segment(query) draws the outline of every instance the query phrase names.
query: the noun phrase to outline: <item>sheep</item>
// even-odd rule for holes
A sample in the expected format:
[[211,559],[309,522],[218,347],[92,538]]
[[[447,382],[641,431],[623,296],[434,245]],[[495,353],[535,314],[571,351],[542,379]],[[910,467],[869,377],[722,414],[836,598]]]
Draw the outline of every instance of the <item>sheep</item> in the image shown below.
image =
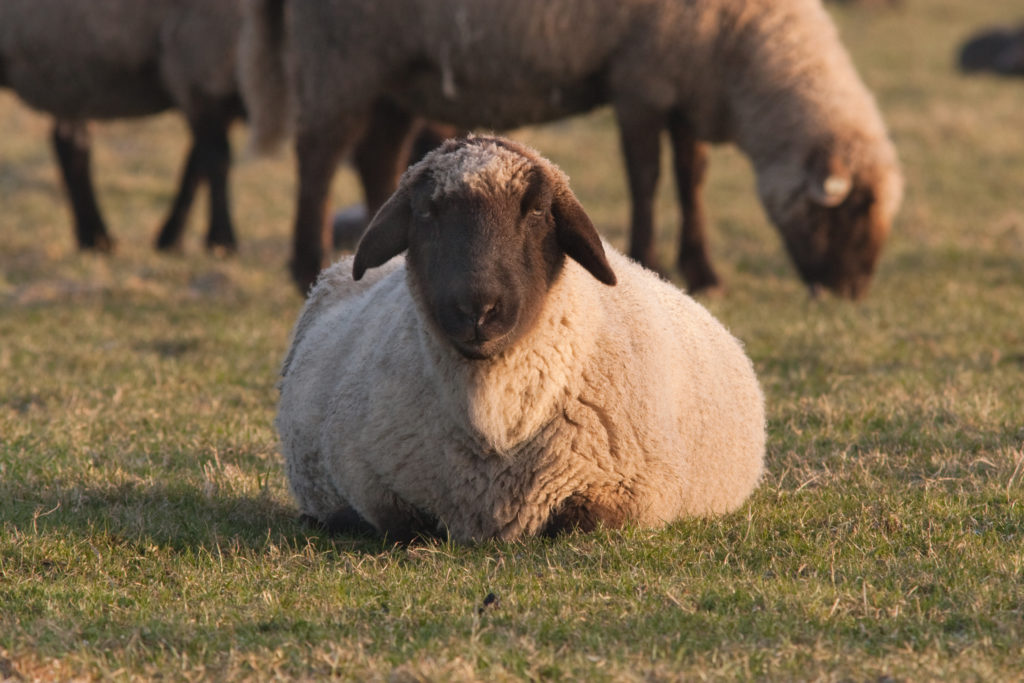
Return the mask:
[[[405,0],[381,0],[373,4],[346,2],[287,3],[283,0],[250,0],[246,7],[240,63],[243,96],[250,111],[255,146],[265,148],[282,139],[293,122],[299,179],[291,272],[304,293],[326,260],[330,229],[323,206],[337,162],[368,123],[373,106],[385,99],[408,112],[393,118],[387,140],[401,141],[417,116],[469,128],[503,129],[558,119],[611,103],[616,113],[632,198],[630,256],[655,267],[652,207],[658,177],[661,130],[670,132],[683,217],[678,265],[692,293],[720,283],[708,257],[702,209],[696,195],[703,181],[706,151],[702,143],[735,142],[754,164],[761,201],[780,232],[802,278],[813,288],[825,287],[853,299],[865,292],[903,193],[897,158],[874,99],[859,78],[820,0],[596,0],[584,3],[567,0],[438,0],[428,3]],[[378,187],[365,188],[371,213],[387,194]],[[396,178],[397,157],[382,149],[382,165]]]
[[604,244],[570,188],[563,172],[532,149],[499,137],[482,136],[448,141],[403,174],[399,187],[371,221],[356,250],[322,273],[301,311],[281,373],[277,426],[289,484],[303,517],[336,532],[374,531],[399,542],[421,534],[446,534],[459,543],[631,525],[657,527],[682,517],[721,514],[737,509],[757,486],[763,467],[766,434],[763,397],[751,363],[739,343],[708,311],[668,282]]
[[1024,25],[1013,28],[1001,27],[987,29],[974,34],[961,46],[958,56],[959,69],[967,73],[985,71],[1008,76],[1024,76]]
[[227,174],[230,162],[228,126],[244,114],[235,76],[237,38],[242,15],[239,0],[97,0],[4,0],[0,5],[0,86],[10,87],[27,105],[55,116],[52,139],[73,214],[78,247],[108,252],[115,246],[101,216],[91,178],[89,120],[146,116],[177,106],[185,115],[193,138],[173,205],[155,241],[158,249],[179,249],[187,214],[199,184],[208,181],[211,195],[207,246],[215,251],[235,251],[236,245],[229,209]]

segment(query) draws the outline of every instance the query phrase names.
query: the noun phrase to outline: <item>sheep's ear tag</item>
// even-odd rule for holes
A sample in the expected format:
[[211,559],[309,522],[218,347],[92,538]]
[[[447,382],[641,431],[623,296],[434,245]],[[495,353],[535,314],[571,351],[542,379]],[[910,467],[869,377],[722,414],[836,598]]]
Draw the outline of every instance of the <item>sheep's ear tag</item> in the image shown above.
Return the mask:
[[840,205],[848,196],[852,188],[853,183],[849,172],[842,163],[833,159],[821,164],[811,164],[808,174],[808,194],[813,201],[822,206],[830,208]]
[[390,197],[375,215],[364,232],[357,246],[353,263],[353,280],[360,280],[367,269],[379,266],[406,250],[408,243],[408,232],[411,219],[410,197],[408,191],[402,187]]
[[601,282],[609,286],[617,284],[616,276],[607,260],[600,238],[590,219],[572,193],[559,193],[554,199],[552,207],[556,225],[556,234],[559,245],[569,257],[576,261]]

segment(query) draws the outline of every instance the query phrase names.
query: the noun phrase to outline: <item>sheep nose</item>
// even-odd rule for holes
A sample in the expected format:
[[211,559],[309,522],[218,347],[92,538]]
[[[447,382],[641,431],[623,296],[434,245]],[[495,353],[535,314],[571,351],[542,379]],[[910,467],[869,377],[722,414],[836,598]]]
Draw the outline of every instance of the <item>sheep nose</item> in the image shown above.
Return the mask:
[[496,318],[500,314],[501,306],[500,298],[495,300],[481,304],[478,309],[476,317],[476,321],[475,325],[478,330]]
[[483,337],[485,328],[499,317],[502,308],[501,297],[492,297],[482,298],[472,302],[461,303],[457,305],[458,312],[467,326],[472,328],[478,337]]

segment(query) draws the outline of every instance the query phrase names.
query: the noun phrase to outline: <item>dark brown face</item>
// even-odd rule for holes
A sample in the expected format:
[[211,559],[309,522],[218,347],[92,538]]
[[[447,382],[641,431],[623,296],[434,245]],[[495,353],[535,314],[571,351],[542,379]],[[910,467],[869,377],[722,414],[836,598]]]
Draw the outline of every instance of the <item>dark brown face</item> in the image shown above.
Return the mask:
[[[480,360],[494,357],[510,347],[534,326],[543,308],[547,293],[563,268],[567,255],[605,284],[613,286],[617,280],[606,259],[599,235],[558,171],[530,150],[504,139],[475,137],[449,142],[407,173],[398,191],[384,205],[363,234],[353,262],[353,278],[359,280],[365,272],[407,249],[407,265],[429,326],[467,359]],[[516,168],[513,174],[501,163],[479,163],[491,153]]]
[[535,182],[524,197],[464,194],[447,196],[436,201],[421,197],[414,201],[412,227],[416,237],[410,240],[407,259],[426,308],[437,330],[464,356],[471,359],[484,359],[498,354],[513,344],[533,326],[542,308],[546,293],[562,268],[565,256],[557,241],[551,194],[543,182]]
[[857,299],[866,293],[889,228],[888,219],[882,216],[871,190],[855,187],[841,203],[832,207],[822,205],[802,195],[772,218],[782,233],[787,249],[801,277],[813,291],[823,287],[844,298]]

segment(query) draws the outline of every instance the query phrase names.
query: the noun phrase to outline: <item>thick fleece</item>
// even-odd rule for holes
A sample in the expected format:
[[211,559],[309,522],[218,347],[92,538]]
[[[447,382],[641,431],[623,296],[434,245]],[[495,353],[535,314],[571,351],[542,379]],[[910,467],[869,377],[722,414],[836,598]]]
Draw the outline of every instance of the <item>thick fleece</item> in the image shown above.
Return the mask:
[[11,88],[31,106],[64,119],[98,119],[152,114],[176,105],[188,112],[199,105],[197,98],[217,99],[237,96],[235,51],[241,16],[240,0],[99,0],[4,0],[0,5],[0,55],[4,84]]
[[[315,236],[324,224],[322,209],[333,166],[358,137],[375,101],[392,100],[413,115],[474,128],[506,129],[572,115],[607,103],[616,107],[634,202],[631,256],[653,266],[651,203],[658,172],[658,131],[668,128],[673,137],[677,165],[692,170],[695,142],[735,142],[754,163],[761,199],[772,221],[779,227],[804,279],[853,297],[863,293],[902,197],[902,178],[895,153],[874,99],[856,72],[820,0],[476,0],[381,0],[377,2],[252,0],[243,31],[247,36],[240,60],[247,77],[243,87],[256,139],[263,148],[285,133],[293,117],[301,166],[294,273],[304,288],[322,263]],[[693,275],[691,286],[711,286],[712,274]],[[708,257],[683,255],[683,261]]]
[[473,361],[462,357],[427,324],[401,256],[354,283],[351,258],[343,258],[321,276],[300,317],[284,368],[277,424],[291,488],[302,512],[324,522],[348,507],[382,530],[398,515],[429,515],[457,541],[515,538],[544,532],[567,503],[581,500],[598,509],[603,522],[658,526],[685,516],[724,513],[739,507],[755,487],[762,471],[765,441],[763,398],[751,364],[737,340],[701,306],[660,278],[604,245],[619,284],[605,288],[571,259],[548,294],[539,324],[509,351],[491,360]]

